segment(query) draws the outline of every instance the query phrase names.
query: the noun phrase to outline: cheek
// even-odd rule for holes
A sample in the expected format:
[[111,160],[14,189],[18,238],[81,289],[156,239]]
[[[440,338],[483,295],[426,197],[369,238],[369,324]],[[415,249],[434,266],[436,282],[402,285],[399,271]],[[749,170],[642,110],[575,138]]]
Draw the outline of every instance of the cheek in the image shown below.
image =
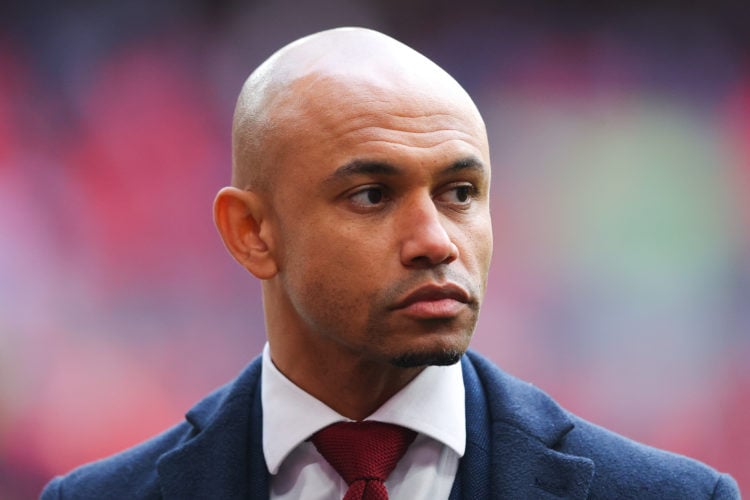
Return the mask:
[[473,256],[478,261],[488,261],[492,254],[493,238],[491,222],[488,217],[476,220],[470,223],[465,222],[457,225],[458,230],[460,233],[460,239],[465,242],[465,247],[469,254]]
[[393,250],[389,248],[387,234],[384,234],[383,224],[378,227],[357,227],[329,217],[329,222],[320,224],[308,225],[297,233],[300,237],[296,254],[304,259],[303,265],[309,268],[311,273],[325,272],[334,279],[368,282],[384,271],[383,266],[387,259],[394,260]]
[[324,231],[319,228],[314,232],[307,228],[294,231],[296,237],[287,241],[284,263],[281,274],[285,288],[295,308],[308,322],[326,326],[345,320],[352,324],[368,316],[371,305],[377,300],[378,285],[382,279],[382,266],[371,252],[371,246],[347,237],[340,231]]
[[485,284],[489,270],[493,249],[493,236],[491,227],[491,223],[488,221],[468,226],[463,226],[461,237],[465,243],[462,250],[460,249],[464,261],[469,268],[469,271],[473,273]]
[[491,224],[489,222],[486,228],[481,239],[481,244],[483,261],[485,272],[488,270],[491,260],[493,252],[493,234]]

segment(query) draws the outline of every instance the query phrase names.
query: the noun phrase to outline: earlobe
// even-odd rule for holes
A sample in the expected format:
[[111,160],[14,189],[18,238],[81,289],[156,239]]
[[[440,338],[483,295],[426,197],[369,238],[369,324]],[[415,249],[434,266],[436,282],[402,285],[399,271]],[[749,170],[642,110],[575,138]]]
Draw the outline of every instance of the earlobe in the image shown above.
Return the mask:
[[264,201],[254,192],[242,190],[234,187],[224,187],[218,193],[214,202],[214,221],[227,249],[234,258],[253,275],[262,280],[270,279],[277,274],[278,269],[273,252],[273,243],[268,221],[266,217]]

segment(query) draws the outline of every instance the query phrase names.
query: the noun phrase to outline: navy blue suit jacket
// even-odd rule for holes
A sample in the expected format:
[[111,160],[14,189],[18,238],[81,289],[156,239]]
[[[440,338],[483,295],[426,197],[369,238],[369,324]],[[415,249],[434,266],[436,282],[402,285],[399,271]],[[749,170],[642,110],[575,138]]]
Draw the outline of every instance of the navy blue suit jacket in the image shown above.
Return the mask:
[[[576,417],[563,409],[542,391],[503,372],[476,353],[469,352],[462,360],[466,397],[467,442],[466,452],[460,463],[450,499],[472,499],[499,498],[512,499],[591,498],[714,499],[739,498],[739,491],[733,479],[691,459],[641,445]],[[261,361],[258,357],[233,382],[219,389],[197,404],[186,416],[186,421],[135,447],[106,459],[83,466],[65,476],[55,478],[42,492],[42,499],[264,499],[269,495],[269,476],[262,451],[262,412],[260,396]]]

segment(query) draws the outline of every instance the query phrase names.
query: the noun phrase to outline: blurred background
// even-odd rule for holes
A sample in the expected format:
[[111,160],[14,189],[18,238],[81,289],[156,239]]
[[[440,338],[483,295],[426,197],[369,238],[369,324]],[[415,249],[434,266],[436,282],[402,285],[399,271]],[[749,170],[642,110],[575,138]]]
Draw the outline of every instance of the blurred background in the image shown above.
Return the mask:
[[750,491],[750,149],[750,9],[742,2],[557,2],[551,1],[483,2],[434,0],[212,1],[205,0],[106,2],[25,0],[0,5],[0,499],[34,498],[50,477],[133,444],[179,421],[199,397],[231,378],[263,348],[264,336],[259,284],[230,259],[212,225],[211,206],[215,192],[229,181],[231,116],[238,89],[251,70],[277,48],[304,34],[344,24],[377,28],[420,50],[452,73],[475,98],[487,121],[493,157],[493,213],[496,243],[489,291],[473,346],[512,373],[535,383],[579,415],[633,438],[702,460],[735,476],[744,492]]

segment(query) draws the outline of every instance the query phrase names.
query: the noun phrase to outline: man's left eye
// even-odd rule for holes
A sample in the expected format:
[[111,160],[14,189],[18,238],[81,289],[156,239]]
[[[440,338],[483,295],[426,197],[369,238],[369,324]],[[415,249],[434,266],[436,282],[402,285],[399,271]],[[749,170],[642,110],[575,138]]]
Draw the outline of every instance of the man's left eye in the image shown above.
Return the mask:
[[441,202],[464,205],[470,203],[475,194],[475,188],[471,185],[458,185],[444,191],[436,197]]

